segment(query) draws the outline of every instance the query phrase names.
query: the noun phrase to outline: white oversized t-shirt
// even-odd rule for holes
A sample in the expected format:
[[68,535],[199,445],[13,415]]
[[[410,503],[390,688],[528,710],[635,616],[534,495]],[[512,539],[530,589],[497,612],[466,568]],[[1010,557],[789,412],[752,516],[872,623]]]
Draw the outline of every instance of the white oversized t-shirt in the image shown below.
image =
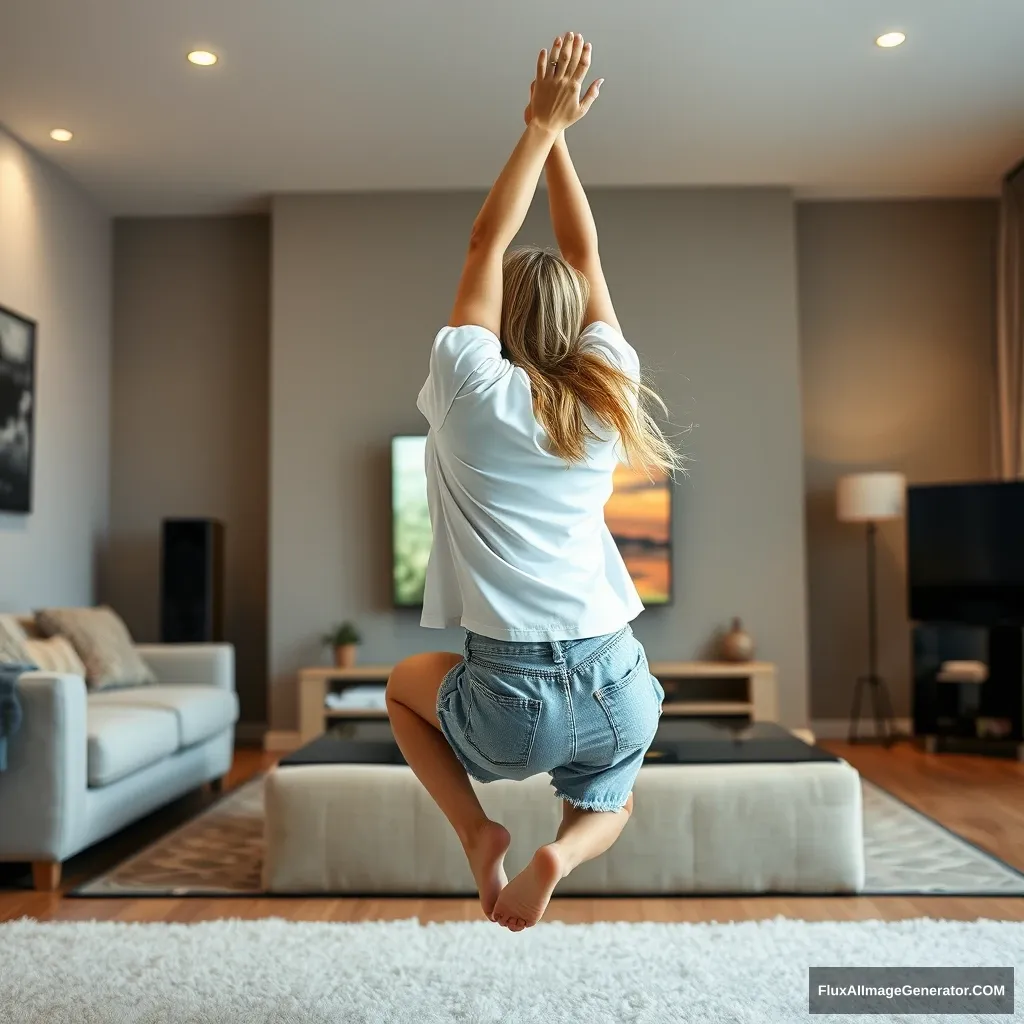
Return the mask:
[[[548,451],[546,434],[534,415],[530,383],[526,372],[502,357],[499,339],[485,327],[465,326],[440,330],[431,351],[428,377],[416,402],[429,424],[425,463],[433,541],[426,577],[422,626],[438,628],[458,626],[491,638],[523,641],[579,639],[617,631],[644,609],[605,522],[603,510],[612,490],[612,475],[620,456],[616,437],[590,443],[587,462],[572,465]],[[581,342],[635,378],[640,374],[636,352],[612,326],[599,322],[586,328]]]

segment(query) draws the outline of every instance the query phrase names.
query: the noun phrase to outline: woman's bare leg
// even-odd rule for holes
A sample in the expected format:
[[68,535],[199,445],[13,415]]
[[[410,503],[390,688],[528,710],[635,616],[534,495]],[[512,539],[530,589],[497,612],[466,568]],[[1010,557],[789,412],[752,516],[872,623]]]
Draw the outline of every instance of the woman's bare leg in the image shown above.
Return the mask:
[[438,691],[448,671],[462,660],[459,656],[447,653],[415,655],[400,662],[391,673],[386,690],[387,707],[393,733],[406,761],[454,828],[464,848],[476,881],[484,913],[490,917],[500,892],[507,882],[502,862],[511,840],[508,831],[498,823],[488,819],[464,769],[440,730],[436,709]]
[[563,817],[554,842],[538,849],[531,861],[502,891],[494,907],[492,919],[515,932],[536,924],[543,916],[557,883],[581,863],[595,858],[608,850],[619,837],[631,814],[634,798],[630,795],[625,806],[616,812],[582,810],[563,801]]

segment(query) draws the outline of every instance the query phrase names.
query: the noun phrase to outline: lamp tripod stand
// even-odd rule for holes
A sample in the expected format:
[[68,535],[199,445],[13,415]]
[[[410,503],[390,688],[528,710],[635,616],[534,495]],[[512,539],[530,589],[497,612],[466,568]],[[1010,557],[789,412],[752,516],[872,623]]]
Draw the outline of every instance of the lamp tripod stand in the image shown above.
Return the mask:
[[[877,523],[868,520],[866,531],[867,553],[868,631],[868,672],[856,679],[850,718],[848,739],[850,743],[869,742],[879,742],[888,747],[899,738],[894,729],[892,704],[888,686],[878,670],[876,563],[876,543]],[[860,737],[859,728],[865,689],[868,693],[875,725],[875,735],[871,737]]]

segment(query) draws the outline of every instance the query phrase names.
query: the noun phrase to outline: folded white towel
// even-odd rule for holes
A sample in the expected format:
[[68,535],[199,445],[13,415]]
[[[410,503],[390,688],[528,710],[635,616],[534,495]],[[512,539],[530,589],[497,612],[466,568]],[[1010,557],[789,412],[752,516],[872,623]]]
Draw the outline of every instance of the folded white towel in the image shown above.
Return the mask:
[[984,683],[988,678],[988,667],[985,663],[978,661],[953,660],[944,662],[941,666],[936,678],[938,682],[959,683],[972,683],[977,684]]
[[386,710],[385,689],[384,685],[358,685],[348,687],[341,691],[328,693],[325,699],[325,703],[328,708],[333,709]]

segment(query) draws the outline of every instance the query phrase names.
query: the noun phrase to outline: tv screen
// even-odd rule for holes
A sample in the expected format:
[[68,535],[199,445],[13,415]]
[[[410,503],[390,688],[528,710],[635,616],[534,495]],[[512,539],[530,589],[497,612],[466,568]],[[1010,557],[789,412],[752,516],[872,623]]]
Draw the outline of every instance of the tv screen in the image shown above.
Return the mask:
[[[605,508],[606,521],[643,602],[647,605],[665,605],[672,599],[671,506],[671,481],[666,473],[649,480],[644,474],[619,465],[613,481],[613,493]],[[426,568],[432,540],[427,499],[424,464],[426,436],[401,436],[392,439],[393,599],[397,607],[416,607],[422,604]]]
[[907,530],[910,617],[918,621],[943,621],[985,626],[1024,623],[1024,482],[915,486],[908,489]]

